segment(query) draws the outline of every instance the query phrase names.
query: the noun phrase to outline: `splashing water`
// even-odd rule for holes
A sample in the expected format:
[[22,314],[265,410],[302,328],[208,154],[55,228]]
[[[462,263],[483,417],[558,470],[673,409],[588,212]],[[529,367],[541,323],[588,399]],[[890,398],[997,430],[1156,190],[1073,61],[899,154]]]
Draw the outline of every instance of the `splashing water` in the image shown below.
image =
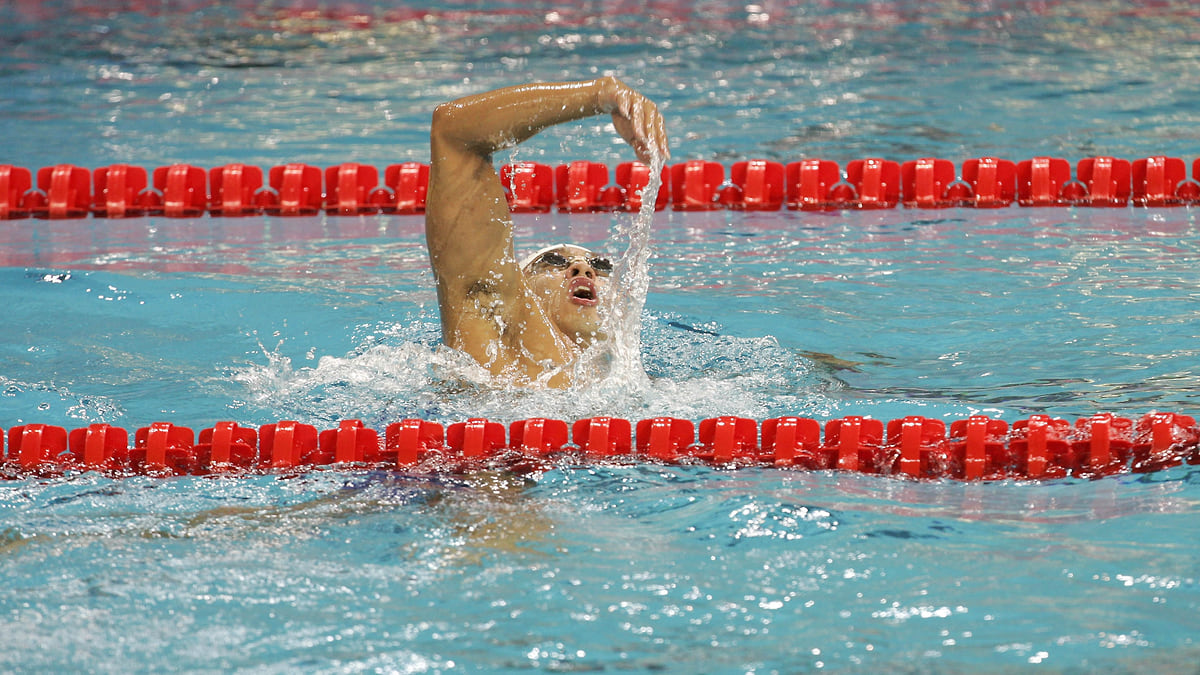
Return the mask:
[[[268,363],[231,368],[231,378],[244,388],[234,406],[241,418],[260,424],[288,418],[328,427],[343,419],[360,419],[377,428],[397,419],[416,418],[450,422],[476,416],[505,421],[536,417],[575,419],[605,415],[633,418],[662,415],[698,419],[721,413],[758,418],[807,411],[829,417],[837,405],[828,395],[838,382],[813,371],[803,358],[771,337],[747,338],[706,331],[681,331],[675,317],[648,310],[650,232],[666,159],[656,156],[650,167],[637,214],[613,214],[606,226],[617,264],[601,307],[602,331],[609,337],[586,350],[570,367],[575,385],[565,390],[540,387],[512,387],[494,378],[467,355],[442,345],[439,324],[423,311],[394,323],[389,320],[365,328],[361,343],[349,353],[309,354],[310,366],[292,361],[302,355],[293,348],[259,346]],[[613,241],[624,241],[626,250],[622,251]]]
[[649,171],[649,181],[642,191],[641,206],[636,218],[620,220],[615,231],[615,238],[627,240],[628,246],[617,266],[613,281],[613,296],[615,301],[610,303],[608,312],[604,319],[606,331],[610,337],[607,351],[611,357],[611,366],[602,386],[624,391],[646,388],[650,383],[642,361],[641,344],[641,318],[649,287],[650,228],[661,183],[665,157],[655,153]]

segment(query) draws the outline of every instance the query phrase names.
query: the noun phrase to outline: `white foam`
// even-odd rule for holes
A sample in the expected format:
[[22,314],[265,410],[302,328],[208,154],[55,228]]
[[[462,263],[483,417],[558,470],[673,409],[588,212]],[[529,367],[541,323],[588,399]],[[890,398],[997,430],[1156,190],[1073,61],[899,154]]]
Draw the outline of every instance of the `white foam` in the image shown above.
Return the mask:
[[[829,408],[829,393],[837,382],[814,372],[809,361],[770,337],[743,338],[681,331],[651,313],[643,313],[641,323],[649,332],[645,347],[639,346],[637,375],[585,377],[566,390],[532,387],[514,387],[494,381],[488,372],[462,353],[434,344],[412,340],[412,329],[365,336],[363,346],[346,356],[321,356],[313,366],[296,367],[278,348],[264,352],[266,363],[236,370],[234,380],[245,386],[245,408],[261,409],[260,423],[288,418],[315,424],[328,424],[340,419],[360,419],[377,428],[399,419],[415,417],[449,423],[477,416],[505,422],[537,416],[570,420],[602,415],[639,419],[662,415],[694,419],[725,415],[761,418],[776,414],[797,414]],[[651,367],[649,374],[641,367],[643,356]]]

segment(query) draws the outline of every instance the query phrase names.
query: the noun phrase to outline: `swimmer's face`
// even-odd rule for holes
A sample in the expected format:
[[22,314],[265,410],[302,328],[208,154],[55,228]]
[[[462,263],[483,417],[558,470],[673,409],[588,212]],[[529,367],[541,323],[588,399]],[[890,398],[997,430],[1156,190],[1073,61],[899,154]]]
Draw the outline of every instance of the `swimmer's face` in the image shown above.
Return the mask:
[[565,245],[542,253],[524,268],[527,284],[542,301],[545,313],[560,331],[577,344],[586,345],[597,339],[601,339],[599,310],[612,269],[610,260],[580,247]]

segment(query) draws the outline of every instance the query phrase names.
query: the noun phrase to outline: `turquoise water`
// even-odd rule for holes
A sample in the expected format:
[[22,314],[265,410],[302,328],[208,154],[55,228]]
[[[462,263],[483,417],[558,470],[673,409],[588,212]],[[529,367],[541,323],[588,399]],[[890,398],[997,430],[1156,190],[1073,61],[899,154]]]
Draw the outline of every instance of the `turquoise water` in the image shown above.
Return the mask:
[[[141,13],[119,3],[15,2],[0,7],[6,46],[2,74],[8,95],[0,104],[6,156],[42,166],[67,161],[91,167],[123,162],[151,166],[180,161],[207,167],[235,161],[267,166],[299,160],[322,166],[353,160],[379,165],[428,158],[428,119],[435,104],[471,92],[529,80],[577,79],[612,72],[662,103],[676,159],[821,158],[842,162],[873,156],[903,160],[929,155],[957,160],[990,155],[1018,160],[1040,155],[1080,158],[1098,154],[1134,158],[1165,152],[1191,160],[1198,156],[1195,9],[1186,1],[1053,3],[1039,2],[686,2],[489,3],[457,1],[397,10],[367,2],[191,2],[143,4]],[[559,128],[520,152],[524,159],[626,161],[631,156],[596,123]],[[373,20],[365,28],[344,19],[356,10]]]
[[[780,470],[564,463],[521,474],[420,475],[347,471],[227,478],[28,478],[0,483],[0,669],[13,671],[488,672],[526,671],[725,672],[1196,672],[1200,608],[1197,468],[1085,481],[971,484]],[[437,313],[418,217],[80,220],[0,222],[0,428],[36,421],[74,428],[101,420],[132,429],[163,419],[201,429],[225,418],[253,425],[291,418],[326,427],[351,416],[376,427],[412,415],[449,423],[480,414],[502,422],[525,417],[779,415],[961,418],[980,412],[1012,421],[1040,412],[1072,419],[1102,410],[1135,417],[1155,409],[1195,414],[1199,238],[1193,209],[1009,209],[848,213],[661,213],[654,220],[651,288],[642,322],[646,383],[619,391],[590,385],[563,392],[511,391],[478,384],[468,363],[438,346]],[[762,4],[762,11],[660,3],[651,22],[634,5],[574,7],[454,4],[416,18],[353,5],[377,19],[351,28],[331,10],[301,19],[268,5],[39,14],[30,4],[5,5],[0,79],[17,94],[0,101],[4,160],[23,165],[247,161],[251,163],[425,160],[428,112],[437,101],[493,85],[615,71],[663,101],[677,157],[733,158],[977,156],[1199,155],[1197,91],[1186,73],[1199,49],[1187,4]],[[520,216],[520,245],[567,238],[620,253],[612,234],[628,215]],[[518,159],[629,159],[597,123],[562,128],[515,154]]]
[[[438,476],[322,471],[293,477],[28,479],[2,484],[4,664],[17,670],[146,669],[353,672],[592,670],[707,672],[998,672],[1037,663],[1054,672],[1192,672],[1197,651],[1196,467],[1086,482],[964,484],[829,473],[563,463],[531,474]],[[916,413],[951,421],[979,411],[1013,421],[1039,411],[1072,419],[1101,409],[1135,417],[1152,409],[1192,411],[1195,266],[1200,244],[1188,211],[1009,210],[984,219],[971,212],[846,214],[798,227],[795,214],[662,214],[655,233],[681,255],[659,257],[642,327],[649,383],[642,389],[527,392],[462,385],[463,362],[438,348],[436,314],[415,218],[122,221],[107,235],[95,220],[45,223],[50,232],[83,232],[87,246],[46,242],[26,261],[3,270],[3,303],[9,308],[0,412],[10,425],[33,420],[76,427],[101,419],[131,429],[164,419],[201,429],[222,418],[254,425],[291,417],[329,429],[340,418],[359,417],[376,427],[413,415],[450,423],[476,414],[507,422],[536,414],[569,419],[603,413],[630,417],[801,414],[824,419],[859,413],[885,419]],[[550,216],[536,218],[537,227],[586,235],[614,216]],[[815,348],[858,363],[852,370],[827,367],[805,355]]]
[[[1021,209],[994,211],[893,211],[799,216],[792,212],[687,214],[666,211],[655,217],[653,277],[642,328],[649,382],[616,392],[600,384],[564,392],[516,391],[467,384],[478,376],[457,354],[441,348],[437,312],[419,217],[80,220],[37,222],[32,241],[18,231],[0,295],[7,308],[3,411],[8,426],[36,421],[77,427],[98,420],[134,428],[162,419],[201,428],[226,417],[251,425],[301,417],[331,427],[341,418],[361,418],[376,425],[413,415],[451,423],[478,414],[506,421],[542,415],[572,419],[607,413],[639,418],[665,414],[696,419],[724,414],[763,419],[790,413],[825,419],[860,413],[886,420],[916,414],[953,420],[980,413],[1012,421],[1040,412],[1072,419],[1104,410],[1135,418],[1151,410],[1190,412],[1199,383],[1196,371],[1200,245],[1191,209]],[[520,215],[519,237],[582,241],[597,248],[618,247],[605,237],[627,214]]]

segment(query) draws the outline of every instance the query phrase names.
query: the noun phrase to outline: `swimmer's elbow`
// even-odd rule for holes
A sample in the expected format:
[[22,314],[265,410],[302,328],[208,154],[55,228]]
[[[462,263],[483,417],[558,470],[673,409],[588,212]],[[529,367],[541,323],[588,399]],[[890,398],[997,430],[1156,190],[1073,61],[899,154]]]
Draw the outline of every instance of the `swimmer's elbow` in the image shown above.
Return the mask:
[[451,103],[441,103],[434,110],[431,123],[431,136],[435,139],[445,139],[457,125],[457,111],[455,106]]
[[431,144],[447,150],[457,148],[475,155],[489,156],[493,149],[486,139],[481,137],[479,125],[472,122],[466,109],[455,102],[441,103],[434,109],[431,125]]
[[445,125],[448,121],[452,119],[457,108],[453,102],[444,102],[436,106],[433,113],[433,124],[434,128]]

